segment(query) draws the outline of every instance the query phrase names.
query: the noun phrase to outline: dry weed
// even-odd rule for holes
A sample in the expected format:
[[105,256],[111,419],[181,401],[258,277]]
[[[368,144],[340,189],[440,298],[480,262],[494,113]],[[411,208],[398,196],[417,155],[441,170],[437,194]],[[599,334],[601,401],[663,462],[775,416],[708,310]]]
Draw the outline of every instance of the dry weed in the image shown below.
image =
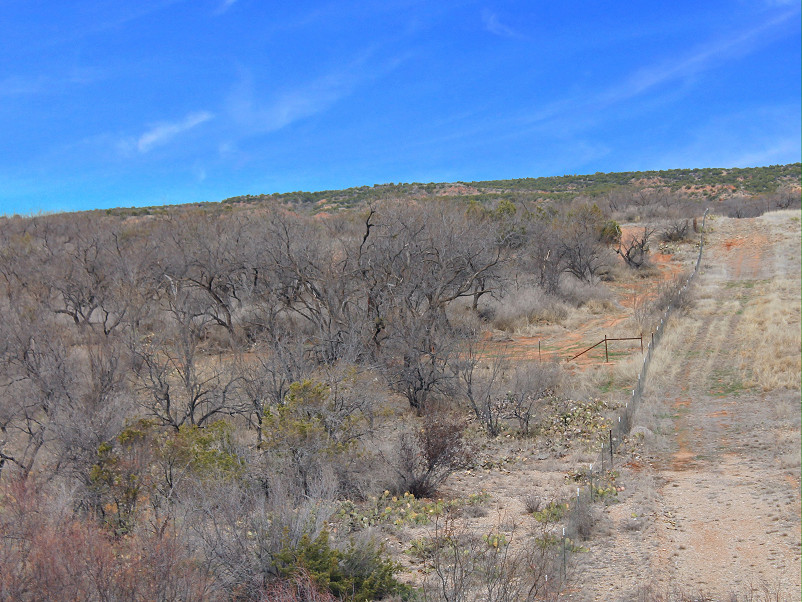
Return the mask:
[[543,292],[539,287],[533,285],[519,287],[510,291],[501,299],[486,299],[480,305],[480,315],[491,322],[494,327],[505,332],[516,333],[534,324],[560,324],[567,318],[570,312],[569,306],[562,301]]
[[766,391],[783,388],[800,389],[801,357],[799,281],[787,279],[774,279],[768,283],[756,285],[753,290],[755,296],[746,303],[736,334],[739,342],[740,367],[746,376],[745,385],[757,386]]
[[[634,386],[643,361],[643,356],[639,350],[624,358],[617,359],[614,364],[606,364],[591,366],[579,371],[573,372],[570,379],[566,379],[567,395],[579,398],[591,395],[598,395],[600,391],[609,396],[611,402],[617,403],[623,398],[625,393]],[[644,338],[644,347],[646,344],[646,338]]]

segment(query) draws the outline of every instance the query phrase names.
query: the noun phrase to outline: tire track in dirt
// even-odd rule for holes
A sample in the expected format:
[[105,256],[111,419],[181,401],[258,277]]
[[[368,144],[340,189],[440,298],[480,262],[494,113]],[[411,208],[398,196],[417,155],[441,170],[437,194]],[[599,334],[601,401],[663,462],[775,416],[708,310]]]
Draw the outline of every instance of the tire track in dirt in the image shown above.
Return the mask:
[[[722,348],[729,338],[729,334],[735,332],[742,316],[737,312],[729,316],[725,315],[706,320],[705,336],[696,338],[690,349],[691,357],[705,357],[702,366],[688,358],[683,372],[688,378],[688,385],[681,387],[683,395],[675,399],[674,409],[685,408],[690,411],[681,414],[676,423],[676,439],[678,448],[671,460],[671,469],[675,471],[690,469],[698,465],[696,457],[702,455],[707,456],[712,453],[711,446],[721,434],[722,426],[719,421],[705,421],[703,426],[697,415],[701,408],[694,400],[706,396],[710,389],[710,377],[716,373],[716,366],[726,362],[730,359],[730,353]],[[714,402],[708,401],[708,405],[714,406],[706,416],[723,418],[728,415]]]
[[802,592],[800,585],[800,506],[799,481],[793,470],[783,469],[782,452],[777,442],[782,434],[799,436],[799,390],[763,392],[744,387],[738,344],[755,345],[755,339],[743,339],[745,306],[758,294],[757,278],[799,278],[798,251],[788,259],[788,245],[798,244],[798,226],[778,232],[775,221],[715,219],[696,287],[699,299],[691,314],[670,325],[654,359],[644,401],[646,423],[656,430],[650,447],[636,449],[621,474],[628,490],[604,514],[600,530],[579,566],[582,591],[570,597],[581,600],[729,599],[733,593],[744,599],[799,600]]
[[[762,250],[768,239],[761,231],[750,236],[748,223],[728,223],[736,235],[713,248],[711,262],[723,261],[723,274],[711,273],[704,284],[714,285],[718,304],[690,345],[682,369],[688,384],[679,387],[674,405],[677,414],[675,444],[677,448],[668,462],[661,463],[660,514],[671,519],[658,524],[658,551],[651,564],[659,585],[667,589],[679,585],[687,593],[710,592],[718,599],[732,592],[745,592],[756,586],[766,587],[781,599],[800,599],[798,498],[787,495],[787,481],[764,455],[736,446],[732,442],[761,429],[768,405],[766,397],[738,391],[734,367],[736,344],[733,335],[739,327],[743,297],[739,284],[774,271]],[[740,244],[735,254],[727,257],[734,241],[752,241],[756,246]]]
[[[673,362],[664,367],[667,380],[676,382],[676,379],[681,375],[688,375],[691,363],[691,352],[687,352],[684,356],[681,362]],[[695,322],[695,331],[693,334],[693,340],[690,346],[695,349],[701,347],[701,341],[707,337],[712,321],[711,316]]]

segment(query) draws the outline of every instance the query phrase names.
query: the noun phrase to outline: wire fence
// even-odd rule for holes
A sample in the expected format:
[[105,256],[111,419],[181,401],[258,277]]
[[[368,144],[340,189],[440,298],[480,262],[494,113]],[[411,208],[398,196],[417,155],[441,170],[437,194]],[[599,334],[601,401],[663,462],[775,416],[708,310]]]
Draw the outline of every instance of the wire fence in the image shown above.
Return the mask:
[[[631,395],[605,435],[599,452],[587,471],[579,471],[580,474],[588,474],[588,487],[578,486],[573,506],[575,529],[581,531],[583,516],[587,517],[589,504],[593,503],[597,498],[601,499],[610,491],[604,487],[611,481],[609,472],[615,469],[616,463],[615,455],[632,426],[631,422],[641,403],[650,366],[656,348],[662,339],[669,318],[675,308],[681,305],[682,301],[699,270],[704,248],[704,236],[706,219],[709,212],[709,207],[703,215],[698,255],[692,272],[682,286],[677,289],[664,312],[659,323],[649,338],[648,346],[645,351],[643,363]],[[563,573],[565,570],[566,550],[573,547],[563,528],[562,544],[563,548]]]
[[609,337],[605,334],[604,338],[597,343],[585,349],[579,353],[566,360],[567,361],[573,361],[592,350],[601,345],[604,344],[605,358],[605,363],[609,363],[609,355],[608,342],[626,341],[639,341],[640,343],[641,352],[643,352],[643,336],[633,337]]

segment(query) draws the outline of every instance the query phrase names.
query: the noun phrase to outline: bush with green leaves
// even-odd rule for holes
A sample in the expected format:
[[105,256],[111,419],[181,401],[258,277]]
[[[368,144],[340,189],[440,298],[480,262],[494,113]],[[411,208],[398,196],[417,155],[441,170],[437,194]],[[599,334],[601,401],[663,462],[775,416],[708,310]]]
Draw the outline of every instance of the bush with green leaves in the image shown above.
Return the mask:
[[165,430],[155,422],[143,419],[135,422],[124,429],[114,440],[101,444],[98,449],[96,463],[90,468],[88,478],[91,509],[118,535],[126,534],[133,528],[140,498],[146,496],[152,505],[158,506],[162,500],[177,498],[184,482],[190,479],[194,482],[227,481],[240,477],[245,469],[244,461],[237,452],[232,441],[233,428],[230,423],[223,421],[212,422],[203,427],[185,424],[177,429]]
[[371,431],[373,418],[372,403],[368,393],[361,389],[357,379],[347,376],[342,380],[331,384],[309,379],[291,384],[282,404],[266,408],[262,423],[263,439],[260,446],[263,451],[295,471],[299,480],[305,483],[313,473],[332,469],[338,480],[341,493],[349,493],[355,486],[354,470],[368,460],[368,456],[361,444],[361,439]]
[[569,509],[569,504],[562,502],[551,501],[543,508],[532,512],[533,517],[539,522],[544,523],[550,523],[559,522],[565,515]]
[[306,574],[322,589],[327,590],[342,600],[353,602],[368,602],[381,599],[390,595],[403,595],[411,593],[412,589],[396,580],[394,575],[400,568],[384,556],[383,548],[372,539],[366,539],[359,541],[352,540],[346,550],[341,550],[331,545],[329,533],[325,529],[313,540],[306,534],[296,546],[287,547],[276,555],[277,566],[281,575],[286,578],[301,572]]

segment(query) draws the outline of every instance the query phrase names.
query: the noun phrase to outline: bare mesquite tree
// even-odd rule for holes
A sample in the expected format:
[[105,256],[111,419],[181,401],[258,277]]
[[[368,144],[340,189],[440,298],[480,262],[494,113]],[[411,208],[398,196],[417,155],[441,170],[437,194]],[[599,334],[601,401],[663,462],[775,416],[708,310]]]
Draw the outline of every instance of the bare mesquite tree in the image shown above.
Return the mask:
[[446,316],[446,307],[460,297],[476,297],[500,282],[500,271],[505,259],[505,248],[498,245],[493,224],[477,223],[468,238],[464,235],[470,224],[467,214],[450,207],[417,208],[392,207],[383,221],[375,224],[376,240],[371,242],[369,235],[373,230],[366,230],[367,253],[373,255],[363,262],[382,266],[382,285],[373,287],[372,301],[376,315],[386,333],[388,352],[383,355],[389,382],[394,389],[404,394],[412,407],[421,412],[430,395],[449,391],[452,386],[453,373],[448,366],[456,351],[454,332]]
[[[452,366],[456,373],[460,392],[478,421],[483,427],[489,436],[495,437],[500,433],[503,426],[503,405],[498,401],[503,394],[503,372],[509,366],[502,354],[489,355],[484,347],[471,340],[466,346],[462,355]],[[484,372],[481,367],[487,368]]]
[[359,288],[359,280],[355,278],[355,267],[343,248],[349,242],[329,239],[321,225],[304,221],[295,216],[280,214],[273,215],[266,225],[263,254],[264,273],[271,273],[275,293],[281,303],[281,312],[290,319],[298,319],[307,330],[310,349],[320,362],[333,362],[358,350],[363,323],[360,319],[361,292]]
[[222,415],[230,415],[244,411],[235,395],[237,377],[220,355],[214,356],[201,353],[201,342],[210,320],[202,310],[203,305],[194,294],[180,283],[176,283],[164,296],[166,310],[165,331],[132,338],[132,351],[136,386],[141,394],[146,415],[173,429],[179,429],[184,423],[200,426]]
[[622,239],[619,245],[615,250],[624,260],[629,267],[634,268],[640,268],[647,264],[650,250],[649,243],[656,230],[652,228],[643,227],[642,232],[635,232],[631,233]]
[[224,216],[215,220],[184,218],[180,223],[168,218],[162,226],[167,236],[165,252],[165,275],[172,287],[180,286],[196,298],[195,317],[207,319],[210,323],[223,328],[230,334],[235,334],[236,318],[250,288],[253,272],[248,270],[248,257],[243,248],[245,239],[248,233],[243,222],[235,216]]
[[589,205],[585,204],[567,213],[563,218],[561,228],[561,243],[562,255],[565,262],[565,270],[580,280],[593,284],[598,281],[602,273],[608,266],[607,250],[601,239],[602,235],[603,215],[597,205]]
[[529,253],[521,259],[527,272],[534,274],[539,287],[547,293],[554,295],[558,293],[560,276],[566,269],[566,257],[565,250],[561,242],[560,232],[554,228],[550,222],[542,217],[532,221],[530,225],[530,242],[527,248]]
[[427,413],[424,418],[422,427],[416,433],[403,433],[399,439],[397,474],[402,490],[411,492],[415,496],[429,496],[443,483],[448,476],[460,469],[470,465],[472,457],[472,451],[463,438],[466,424],[462,418],[448,411],[434,410]]
[[314,365],[307,359],[303,345],[288,334],[271,332],[269,337],[260,340],[251,353],[239,354],[236,361],[236,394],[242,406],[242,412],[256,432],[257,446],[261,444],[264,417],[269,408],[279,406],[284,400],[292,384],[310,376]]
[[[327,500],[375,494],[382,476],[376,466],[392,467],[397,488],[430,494],[470,456],[463,440],[465,421],[452,399],[465,394],[475,415],[497,432],[510,416],[493,413],[504,399],[500,370],[490,389],[465,362],[465,352],[478,336],[456,312],[465,312],[478,324],[480,307],[522,276],[551,294],[559,293],[560,275],[573,268],[579,278],[594,279],[599,269],[569,259],[576,220],[507,200],[482,209],[445,199],[418,205],[387,201],[354,211],[311,217],[278,206],[214,212],[203,208],[166,209],[155,215],[129,217],[101,214],[0,219],[0,358],[0,484],[44,482],[53,491],[70,491],[64,518],[46,526],[47,538],[29,544],[56,547],[55,537],[98,551],[96,570],[109,570],[110,596],[125,592],[137,554],[152,554],[152,567],[174,568],[177,562],[195,568],[184,579],[164,579],[176,598],[184,591],[204,597],[258,597],[278,575],[275,559],[306,536],[316,538],[331,510]],[[366,442],[381,439],[394,393],[407,401],[409,430],[385,459]],[[587,213],[578,232],[599,246],[594,212]],[[77,598],[87,583],[65,580]]]

